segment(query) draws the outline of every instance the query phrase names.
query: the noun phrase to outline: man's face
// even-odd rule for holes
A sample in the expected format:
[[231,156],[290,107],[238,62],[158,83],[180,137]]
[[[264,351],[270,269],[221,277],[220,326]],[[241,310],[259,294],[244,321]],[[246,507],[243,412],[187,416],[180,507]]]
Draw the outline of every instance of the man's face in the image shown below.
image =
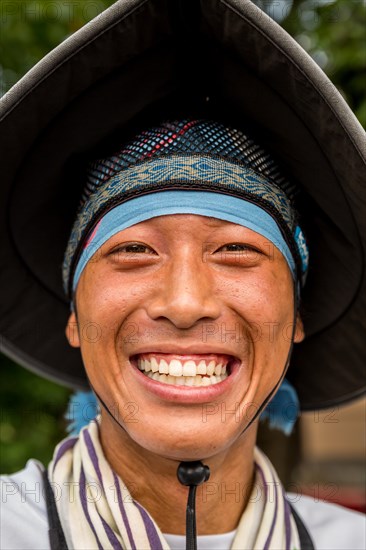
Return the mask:
[[[77,322],[74,313],[70,318],[67,332],[70,344],[80,346],[85,367],[92,386],[133,440],[143,448],[162,456],[183,460],[206,458],[226,449],[236,441],[281,377],[290,349],[294,312],[292,275],[284,258],[277,248],[258,233],[236,224],[198,215],[177,214],[156,217],[123,230],[109,239],[87,264],[78,284],[76,296]],[[298,319],[295,334],[295,341],[301,341],[303,334],[301,323]],[[102,422],[112,420],[105,414]]]

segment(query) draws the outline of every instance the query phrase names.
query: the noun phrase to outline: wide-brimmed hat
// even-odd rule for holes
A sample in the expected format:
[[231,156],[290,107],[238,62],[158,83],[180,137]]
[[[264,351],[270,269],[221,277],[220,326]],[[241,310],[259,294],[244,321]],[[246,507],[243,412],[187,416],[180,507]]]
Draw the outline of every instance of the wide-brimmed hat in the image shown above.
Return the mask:
[[310,268],[302,299],[302,310],[306,339],[296,347],[287,376],[297,389],[303,409],[324,408],[359,396],[365,389],[364,367],[366,363],[365,328],[366,144],[364,131],[339,93],[322,71],[285,31],[249,0],[207,0],[183,2],[167,0],[119,0],[99,16],[58,46],[20,80],[1,101],[0,124],[2,161],[1,237],[3,241],[1,261],[1,350],[21,364],[45,376],[70,386],[81,388],[87,385],[80,352],[70,347],[65,336],[65,328],[71,307],[63,291],[61,271],[64,253],[81,196],[85,166],[117,136],[120,142],[132,136],[138,129],[171,116],[197,115],[230,122],[238,128],[249,126],[267,148],[274,154],[301,191],[300,215],[310,246]]

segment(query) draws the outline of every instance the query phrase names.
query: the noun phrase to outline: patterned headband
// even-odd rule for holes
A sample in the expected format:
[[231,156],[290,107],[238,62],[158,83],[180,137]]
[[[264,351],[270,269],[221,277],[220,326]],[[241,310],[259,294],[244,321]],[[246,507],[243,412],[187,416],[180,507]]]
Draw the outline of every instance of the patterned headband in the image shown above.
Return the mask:
[[295,278],[300,286],[304,284],[308,265],[308,251],[302,231],[298,224],[293,202],[297,192],[296,186],[282,175],[272,157],[249,137],[242,132],[213,121],[197,120],[182,120],[163,123],[158,127],[143,132],[130,143],[117,151],[114,155],[99,160],[90,165],[79,211],[71,233],[64,259],[63,272],[64,289],[72,301],[79,277],[86,264],[99,247],[115,233],[134,224],[158,215],[177,213],[194,213],[216,217],[243,225],[255,230],[273,242],[283,253]]

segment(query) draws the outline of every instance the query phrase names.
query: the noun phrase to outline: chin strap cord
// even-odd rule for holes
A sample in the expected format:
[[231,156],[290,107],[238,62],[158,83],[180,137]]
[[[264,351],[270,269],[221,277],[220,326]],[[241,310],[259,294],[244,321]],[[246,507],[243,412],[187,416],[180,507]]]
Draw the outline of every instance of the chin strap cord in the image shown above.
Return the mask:
[[201,461],[195,461],[191,462],[181,462],[177,470],[177,475],[178,479],[181,484],[189,487],[189,491],[186,512],[186,550],[197,550],[195,502],[196,492],[197,487],[207,481],[210,476],[210,471],[208,466],[203,464]]

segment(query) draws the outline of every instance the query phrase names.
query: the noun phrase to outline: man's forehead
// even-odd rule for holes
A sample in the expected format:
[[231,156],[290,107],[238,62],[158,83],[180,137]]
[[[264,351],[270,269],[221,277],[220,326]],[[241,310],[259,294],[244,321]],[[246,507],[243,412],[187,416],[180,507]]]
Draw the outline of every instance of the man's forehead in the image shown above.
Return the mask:
[[204,220],[207,225],[211,227],[218,227],[226,224],[230,222],[213,217],[208,217]]

